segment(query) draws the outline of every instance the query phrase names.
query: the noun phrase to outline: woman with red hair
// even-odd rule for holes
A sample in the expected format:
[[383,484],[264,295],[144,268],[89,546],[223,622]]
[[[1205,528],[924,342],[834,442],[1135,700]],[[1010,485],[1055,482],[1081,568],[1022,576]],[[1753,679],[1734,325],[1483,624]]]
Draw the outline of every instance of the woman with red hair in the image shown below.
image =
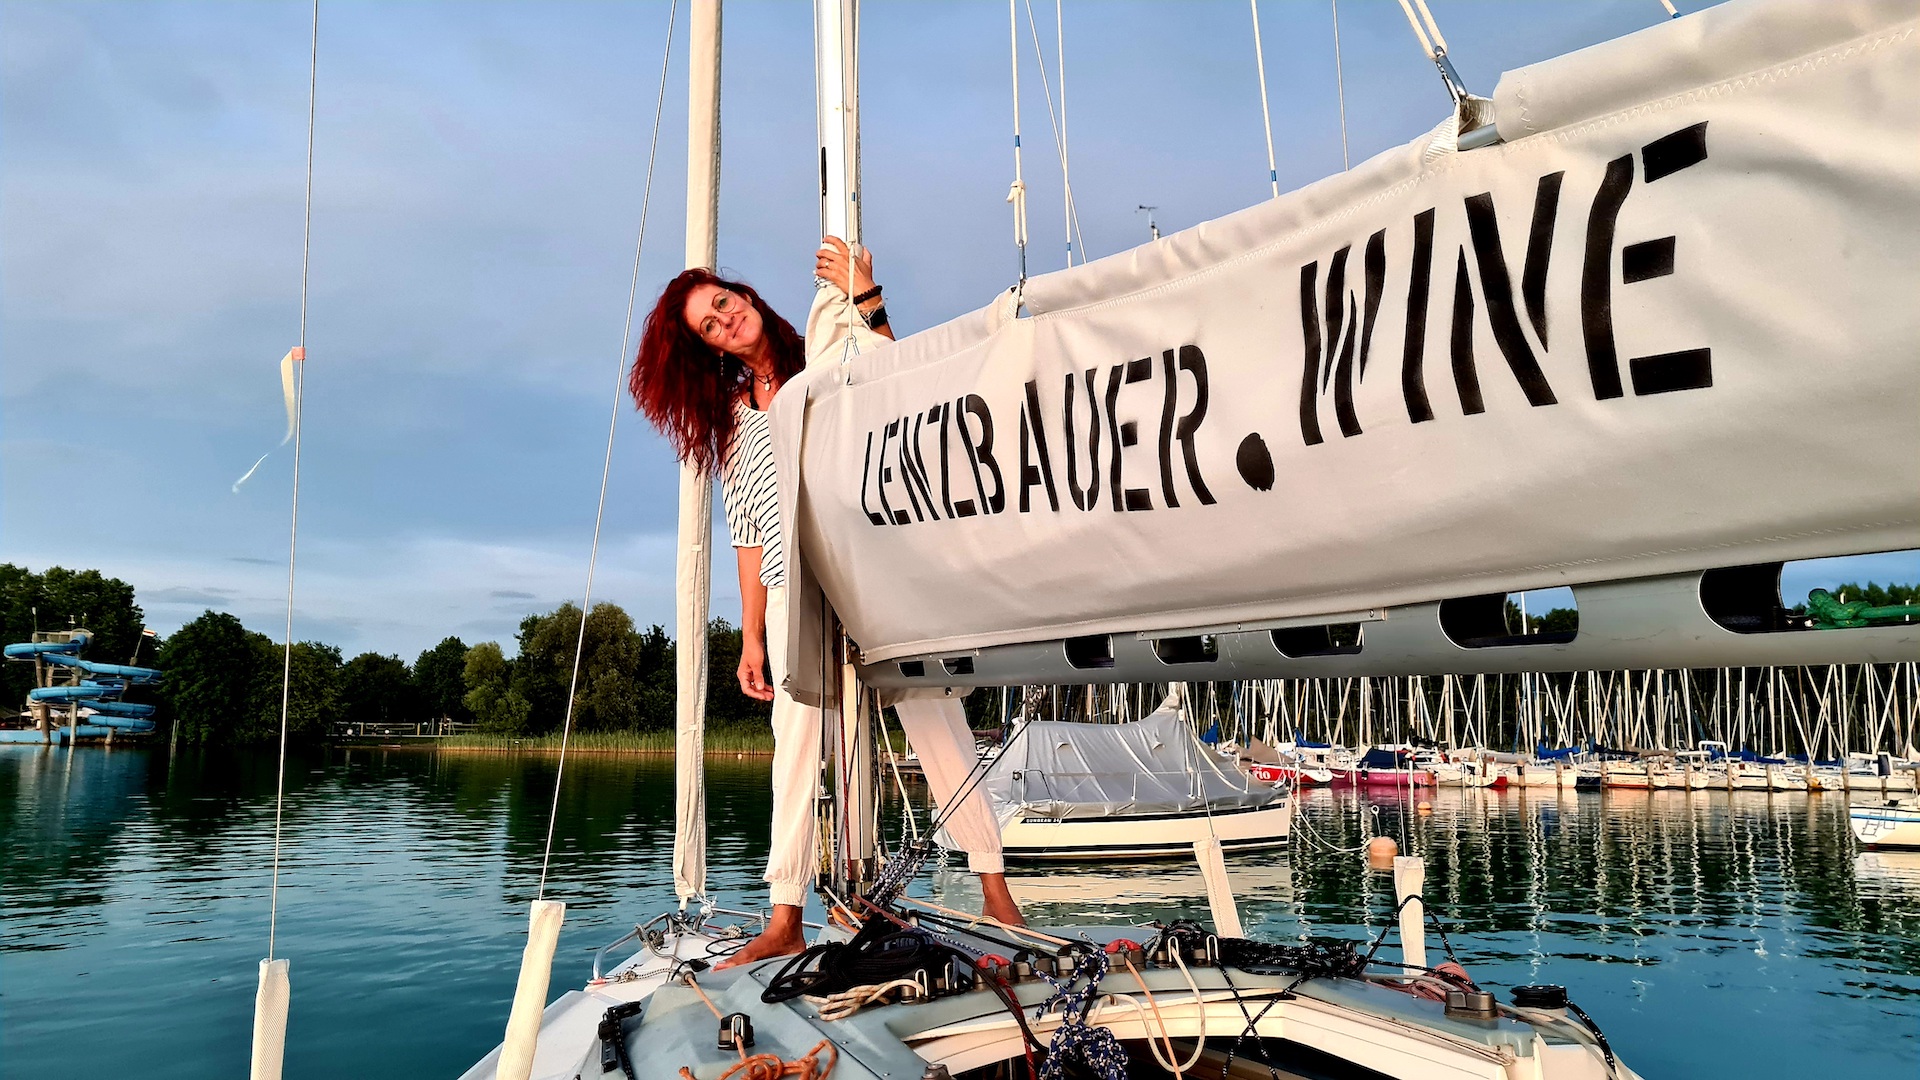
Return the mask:
[[[765,931],[729,958],[731,965],[802,950],[801,912],[818,863],[814,815],[821,737],[819,712],[792,699],[784,689],[786,576],[768,407],[783,385],[807,365],[805,341],[751,286],[696,267],[670,280],[646,321],[629,385],[637,405],[672,443],[679,458],[706,476],[719,475],[729,533],[736,552],[742,601],[742,656],[737,674],[743,694],[771,703],[775,742],[772,845],[766,874],[775,907]],[[953,795],[970,762],[972,739],[957,704],[898,706],[905,731],[927,765],[929,780],[943,803]],[[816,275],[843,308],[851,284],[851,305],[866,328],[892,338],[880,289],[872,281],[871,256],[829,236],[816,256]],[[1002,874],[997,826],[981,795],[973,794],[948,828],[969,852],[972,868],[981,875],[988,916],[1010,923],[1021,921]]]

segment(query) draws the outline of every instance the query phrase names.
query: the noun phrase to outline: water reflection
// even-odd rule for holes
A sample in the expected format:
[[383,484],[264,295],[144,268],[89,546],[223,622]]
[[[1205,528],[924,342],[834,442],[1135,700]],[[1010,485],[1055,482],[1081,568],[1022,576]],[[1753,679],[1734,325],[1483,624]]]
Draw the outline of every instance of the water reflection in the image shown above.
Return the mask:
[[[265,950],[275,771],[271,757],[131,749],[9,747],[0,753],[0,1008],[0,1059],[22,1076],[61,1066],[83,1040],[97,1046],[90,1061],[151,1078],[245,1072],[255,963]],[[288,1076],[455,1075],[499,1039],[527,910],[539,878],[556,770],[552,758],[351,749],[288,761],[278,953],[291,958],[294,986]],[[672,780],[670,763],[654,759],[582,756],[567,763],[546,894],[570,905],[554,978],[555,991],[585,982],[593,951],[641,917],[671,905]],[[765,763],[717,761],[709,768],[714,888],[739,897],[756,885],[767,841],[769,801]],[[167,1024],[121,1024],[107,1046],[93,1042],[102,1024],[147,1016],[163,1002]]]
[[[1543,980],[1565,982],[1648,1076],[1892,1070],[1907,1076],[1920,1049],[1920,854],[1855,852],[1840,797],[1713,792],[1438,792],[1427,815],[1399,801],[1324,790],[1307,793],[1293,851],[1238,856],[1229,863],[1250,933],[1277,939],[1310,933],[1367,938],[1391,919],[1391,883],[1357,855],[1366,822],[1428,858],[1427,897],[1458,930],[1454,942],[1475,976],[1496,987]],[[245,1065],[255,962],[264,951],[275,763],[262,756],[10,747],[0,751],[0,1059],[22,1076],[67,1067],[76,1045],[90,1045],[90,1064],[158,1078],[240,1073]],[[289,761],[279,951],[294,960],[289,1076],[455,1075],[498,1039],[544,844],[556,770],[552,758],[354,749]],[[581,756],[567,763],[547,895],[569,902],[554,990],[584,982],[595,948],[671,904],[672,766],[661,759]],[[1036,920],[1133,924],[1206,913],[1198,870],[1174,863],[1016,869],[1011,884]],[[711,887],[729,905],[758,906],[770,808],[765,761],[710,762]],[[915,887],[954,906],[978,910],[972,877],[940,869]],[[1793,1039],[1754,1038],[1774,1024],[1792,1024]],[[131,1023],[161,1008],[166,1023]]]
[[[1273,939],[1313,934],[1369,940],[1393,920],[1391,875],[1368,869],[1362,854],[1366,823],[1427,859],[1425,896],[1451,928],[1454,946],[1480,982],[1500,987],[1543,981],[1565,982],[1648,1076],[1810,1073],[1858,1075],[1877,1065],[1909,1074],[1920,1051],[1920,853],[1856,853],[1847,827],[1844,797],[1711,792],[1530,792],[1448,791],[1423,794],[1432,812],[1419,813],[1403,798],[1323,789],[1306,793],[1292,851],[1232,858],[1229,867],[1249,933]],[[1207,910],[1198,871],[1168,862],[1155,869],[1062,864],[1014,870],[1009,881],[1037,919],[1132,924]],[[948,872],[933,877],[930,892],[963,907],[977,895],[966,875]],[[1755,1040],[1757,1025],[1792,1023],[1791,1041]]]

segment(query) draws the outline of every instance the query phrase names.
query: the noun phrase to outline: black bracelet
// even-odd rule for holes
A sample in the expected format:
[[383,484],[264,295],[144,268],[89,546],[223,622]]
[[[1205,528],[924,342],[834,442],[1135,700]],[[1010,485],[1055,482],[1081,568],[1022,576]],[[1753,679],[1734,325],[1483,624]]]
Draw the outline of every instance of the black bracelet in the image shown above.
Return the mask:
[[856,305],[865,303],[881,295],[882,289],[878,284],[873,287],[853,297],[852,302]]
[[876,308],[864,318],[868,329],[876,331],[888,325],[888,316],[884,303]]

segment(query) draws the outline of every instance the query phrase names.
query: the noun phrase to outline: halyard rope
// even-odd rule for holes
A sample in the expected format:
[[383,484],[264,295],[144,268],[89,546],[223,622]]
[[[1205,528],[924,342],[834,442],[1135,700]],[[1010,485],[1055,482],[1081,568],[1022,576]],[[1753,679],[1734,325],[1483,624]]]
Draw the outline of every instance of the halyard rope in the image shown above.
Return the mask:
[[274,957],[277,928],[277,897],[281,856],[286,758],[288,739],[294,593],[296,563],[305,346],[308,307],[317,77],[317,52],[319,0],[313,2],[311,24],[310,67],[302,263],[301,273],[298,360],[295,366],[295,382],[293,410],[293,453],[286,619],[283,659],[279,752],[277,768],[273,858],[270,904],[268,960]]
[[1259,24],[1258,0],[1250,0],[1253,25],[1253,37],[1256,54],[1256,63],[1272,194],[1276,199],[1280,194],[1277,176],[1277,167],[1273,143],[1267,84],[1264,66],[1264,57]]
[[[1059,40],[1060,47],[1058,76],[1061,86],[1060,106],[1056,115],[1050,79],[1047,72],[1030,0],[1024,0],[1029,31],[1039,68],[1053,136],[1061,166],[1063,182],[1065,224],[1067,240],[1067,266],[1073,266],[1074,239],[1079,230],[1077,212],[1070,181],[1069,160],[1066,138],[1066,97],[1063,38]],[[1059,0],[1056,0],[1056,33],[1063,33],[1063,24],[1060,20]],[[1082,235],[1081,240],[1081,261],[1085,262],[1084,239]]]
[[1019,254],[1019,284],[1023,287],[1027,277],[1026,250],[1027,240],[1026,189],[1023,179],[1020,124],[1018,17],[1018,0],[1009,0],[1009,13],[1013,123],[1014,178],[1006,201],[1014,206],[1014,227],[1015,241]]
[[646,175],[621,345],[615,367],[615,386],[581,612],[581,619],[571,673],[562,736],[536,899],[543,899],[552,848],[565,763],[574,715],[587,620],[591,611],[591,598],[618,419],[626,383],[627,351],[629,347],[654,170],[678,0],[673,0],[670,6]]
[[1343,158],[1343,169],[1351,169],[1348,135],[1347,114],[1344,95],[1344,84],[1343,63],[1338,14],[1338,0],[1330,0],[1336,65],[1336,82],[1340,121]]

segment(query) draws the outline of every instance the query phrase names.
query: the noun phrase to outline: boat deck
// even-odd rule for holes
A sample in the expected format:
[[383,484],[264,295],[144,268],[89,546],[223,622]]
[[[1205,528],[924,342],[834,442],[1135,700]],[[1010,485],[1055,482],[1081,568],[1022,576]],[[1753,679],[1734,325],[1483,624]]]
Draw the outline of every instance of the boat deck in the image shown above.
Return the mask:
[[[1606,1076],[1590,1041],[1564,1022],[1524,1023],[1506,1017],[1482,1019],[1451,1016],[1442,1004],[1363,979],[1317,977],[1292,988],[1297,976],[1201,966],[1185,969],[1144,965],[1136,973],[1118,965],[1106,975],[1089,1022],[1111,1029],[1123,1043],[1166,1038],[1181,1058],[1196,1050],[1196,1040],[1250,1062],[1265,1052],[1284,1076],[1317,1073],[1313,1068],[1287,1069],[1289,1055],[1305,1061],[1329,1053],[1350,1064],[1342,1075],[1419,1077]],[[665,978],[670,959],[643,951],[600,987],[565,995],[547,1009],[534,1076],[567,1078],[621,1074],[612,1051],[598,1036],[606,1008],[645,997],[643,1011],[623,1022],[622,1033],[635,1080],[677,1078],[683,1066],[703,1080],[719,1076],[740,1062],[740,1054],[719,1042],[720,1017],[742,1012],[751,1018],[754,1041],[749,1051],[793,1061],[827,1040],[837,1080],[923,1077],[931,1064],[945,1065],[953,1075],[1021,1056],[1022,1040],[1014,1020],[996,994],[979,989],[918,1003],[871,1006],[844,1019],[827,1020],[805,999],[767,1005],[761,996],[785,961],[774,960],[738,969],[701,971],[693,976],[698,988]],[[1060,1023],[1059,1015],[1034,1016],[1053,988],[1036,976],[1012,987],[1036,1039],[1044,1046]],[[1053,936],[1102,944],[1144,930],[1112,927],[1051,927]],[[668,943],[684,956],[705,954],[711,940],[688,934]],[[469,1080],[493,1077],[492,1055],[467,1074]],[[1251,1016],[1268,1045],[1240,1038]],[[976,940],[968,944],[993,950],[992,941]]]

